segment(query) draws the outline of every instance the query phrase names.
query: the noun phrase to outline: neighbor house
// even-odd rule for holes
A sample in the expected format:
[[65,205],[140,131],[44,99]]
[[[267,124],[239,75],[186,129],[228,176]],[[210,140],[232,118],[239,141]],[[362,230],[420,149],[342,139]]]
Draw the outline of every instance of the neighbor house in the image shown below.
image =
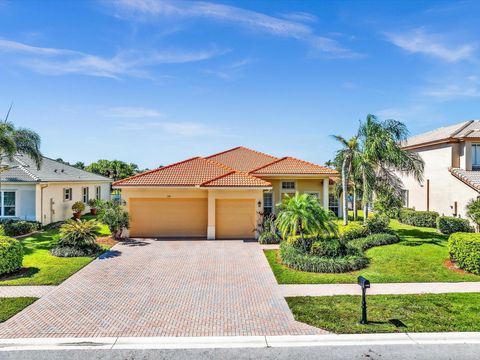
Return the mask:
[[405,190],[405,206],[421,210],[438,211],[440,215],[466,217],[466,205],[470,200],[478,197],[480,192],[480,121],[472,120],[441,128],[409,138],[402,148],[418,153],[425,162],[424,180],[420,184],[411,177],[402,176]]
[[71,205],[78,200],[87,203],[91,198],[106,199],[110,198],[111,179],[95,174],[43,157],[42,165],[39,170],[31,157],[24,155],[16,155],[12,161],[4,159],[2,165],[4,171],[0,173],[0,218],[8,218],[35,221],[47,224],[72,217]]
[[323,206],[332,210],[338,214],[338,202],[336,197],[332,195],[330,178],[338,175],[335,170],[290,157],[275,157],[243,147],[238,147],[206,157],[197,157],[193,158],[115,182],[112,186],[121,190],[123,200],[131,216],[130,237],[198,237],[212,239],[242,239],[255,237],[257,224],[261,221],[263,214],[276,213],[276,206],[286,194],[307,193],[317,197]]

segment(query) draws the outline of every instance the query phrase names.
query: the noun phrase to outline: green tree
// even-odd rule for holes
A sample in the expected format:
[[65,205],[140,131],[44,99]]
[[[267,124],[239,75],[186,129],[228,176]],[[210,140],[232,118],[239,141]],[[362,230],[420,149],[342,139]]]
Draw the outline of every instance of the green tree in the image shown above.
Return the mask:
[[136,164],[123,162],[118,160],[106,160],[102,159],[87,166],[85,170],[110,178],[115,181],[129,177],[136,174],[138,171],[138,167]]
[[423,177],[424,163],[420,156],[416,153],[407,151],[401,148],[401,144],[407,139],[408,131],[406,127],[403,123],[396,120],[385,120],[381,121],[374,116],[369,114],[364,122],[361,123],[359,129],[360,151],[358,157],[358,169],[361,175],[362,181],[362,202],[364,209],[364,222],[368,217],[368,205],[374,193],[377,189],[387,189],[400,197],[403,189],[403,184],[397,173],[414,176],[415,179],[420,182]]
[[281,204],[278,205],[279,211],[277,218],[275,222],[284,239],[295,236],[300,236],[302,246],[304,251],[308,251],[308,243],[304,236],[312,235],[331,234],[336,232],[336,228],[335,223],[331,221],[328,211],[321,206],[317,198],[308,194],[299,195],[298,193],[293,196],[286,195]]
[[73,167],[83,170],[85,169],[85,165],[84,162],[79,161],[77,162],[73,165]]
[[467,216],[476,224],[477,230],[478,231],[480,227],[480,198],[475,198],[477,199],[471,199],[467,205],[466,207],[467,211]]
[[130,218],[128,213],[122,206],[115,202],[111,201],[106,201],[102,202],[99,202],[98,207],[99,209],[98,218],[100,221],[108,226],[113,238],[117,240],[121,239],[123,230],[129,228],[129,222]]
[[358,138],[356,135],[348,140],[343,137],[339,135],[333,135],[332,137],[342,144],[342,148],[338,150],[336,156],[335,163],[341,163],[341,167],[340,171],[342,180],[342,197],[343,201],[342,206],[342,210],[343,224],[346,225],[348,224],[348,193],[349,177],[352,172],[353,165],[358,154],[359,148]]

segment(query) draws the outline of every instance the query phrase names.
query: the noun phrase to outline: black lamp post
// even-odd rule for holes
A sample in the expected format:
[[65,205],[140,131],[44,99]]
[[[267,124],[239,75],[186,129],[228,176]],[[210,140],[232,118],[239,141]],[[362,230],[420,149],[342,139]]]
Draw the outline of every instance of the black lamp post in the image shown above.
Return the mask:
[[360,324],[364,324],[363,325],[368,323],[367,316],[367,312],[366,293],[366,289],[371,287],[370,286],[370,281],[363,277],[364,276],[359,276],[357,280],[358,280],[358,285],[360,285],[362,290],[362,314],[360,322]]

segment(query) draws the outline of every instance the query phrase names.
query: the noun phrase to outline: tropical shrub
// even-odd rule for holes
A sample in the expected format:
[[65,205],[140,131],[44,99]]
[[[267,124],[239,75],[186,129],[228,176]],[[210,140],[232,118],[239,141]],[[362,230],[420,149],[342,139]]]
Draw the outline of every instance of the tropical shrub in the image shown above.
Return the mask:
[[278,235],[278,230],[275,224],[275,215],[271,214],[264,216],[262,223],[258,228],[259,234],[258,240],[260,244],[278,244],[281,239],[279,233]]
[[367,230],[365,226],[359,223],[355,222],[350,222],[350,223],[346,225],[339,228],[340,236],[342,239],[349,240],[363,237],[367,234]]
[[109,201],[105,201],[107,202],[102,202],[99,209],[98,218],[101,222],[108,226],[113,238],[117,240],[121,239],[123,230],[129,228],[129,222],[130,218],[128,212],[119,204],[115,202]]
[[467,205],[466,208],[467,212],[467,216],[476,224],[478,231],[480,228],[480,198],[475,198],[477,199],[471,199]]
[[100,232],[100,225],[94,220],[83,221],[81,220],[67,220],[60,228],[59,236],[60,236],[57,247],[52,250],[52,254],[56,256],[70,257],[73,256],[86,256],[93,255],[99,252],[102,248],[96,243],[96,239]]
[[8,220],[9,221],[4,221],[2,225],[3,225],[4,235],[9,236],[19,236],[23,235],[39,230],[41,227],[40,223],[28,221]]
[[402,209],[399,213],[399,221],[405,224],[413,226],[436,228],[436,220],[439,215],[437,212],[431,211],[418,211],[410,209]]
[[396,234],[386,233],[379,233],[377,234],[373,234],[363,238],[360,238],[349,241],[348,245],[356,248],[361,251],[365,251],[373,247],[391,244],[397,243],[401,240]]
[[85,204],[83,202],[79,201],[78,201],[74,203],[71,208],[73,212],[78,213],[80,213],[84,211],[85,209]]
[[480,275],[480,234],[476,233],[462,233],[458,232],[450,235],[449,239],[448,246],[451,259],[461,268],[474,274]]
[[330,218],[328,212],[320,204],[317,198],[307,194],[297,195],[291,197],[287,195],[279,206],[279,212],[275,223],[277,227],[282,235],[283,239],[287,239],[293,236],[299,236],[299,241],[305,253],[309,251],[308,241],[305,240],[306,236],[314,236],[324,234],[336,233],[336,225]]
[[5,236],[0,236],[0,275],[7,274],[16,271],[22,267],[23,257],[23,247],[19,241],[13,238]]
[[383,214],[374,214],[374,215],[366,219],[365,224],[366,232],[370,234],[383,233],[387,232],[389,231],[389,227],[390,219],[387,215]]
[[353,271],[361,269],[368,265],[368,258],[361,253],[339,257],[322,257],[303,252],[302,250],[292,246],[287,242],[282,242],[280,245],[280,252],[279,252],[282,263],[291,268],[302,271],[325,273],[339,273]]
[[474,229],[471,226],[469,220],[460,218],[444,216],[437,217],[437,228],[442,234],[449,235],[458,232],[473,232]]
[[321,257],[339,257],[347,255],[351,249],[348,247],[346,241],[339,239],[331,239],[327,240],[318,240],[313,243],[311,247],[310,254]]
[[395,192],[389,191],[383,191],[378,193],[373,205],[376,212],[380,214],[385,215],[390,218],[398,218],[400,210],[403,206],[403,199],[395,194]]

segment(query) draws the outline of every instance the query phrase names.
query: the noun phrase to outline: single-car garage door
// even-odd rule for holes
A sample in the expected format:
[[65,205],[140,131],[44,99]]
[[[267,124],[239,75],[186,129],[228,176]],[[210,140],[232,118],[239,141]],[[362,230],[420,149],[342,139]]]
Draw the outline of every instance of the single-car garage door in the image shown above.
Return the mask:
[[256,216],[255,209],[255,199],[216,199],[216,206],[215,235],[216,239],[236,239],[253,238],[255,235],[255,229],[256,225],[255,220]]
[[131,217],[130,232],[130,236],[135,237],[206,237],[208,209],[206,198],[187,198],[183,199],[175,198],[132,198],[130,201],[130,213]]

